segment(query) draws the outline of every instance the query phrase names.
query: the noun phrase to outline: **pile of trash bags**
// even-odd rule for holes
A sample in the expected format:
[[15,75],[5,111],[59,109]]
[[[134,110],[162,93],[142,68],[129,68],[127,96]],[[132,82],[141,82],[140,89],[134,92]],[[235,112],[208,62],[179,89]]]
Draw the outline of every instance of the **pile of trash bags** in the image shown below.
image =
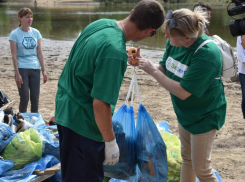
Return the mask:
[[[11,182],[20,181],[27,182],[38,177],[39,176],[32,173],[36,170],[44,170],[57,164],[60,163],[59,158],[59,145],[58,134],[56,125],[51,126],[47,126],[42,117],[39,113],[19,113],[11,115],[7,114],[11,121],[10,123],[5,123],[4,120],[6,117],[4,110],[0,110],[0,182]],[[61,172],[59,172],[52,178],[56,179],[53,181],[61,181]]]

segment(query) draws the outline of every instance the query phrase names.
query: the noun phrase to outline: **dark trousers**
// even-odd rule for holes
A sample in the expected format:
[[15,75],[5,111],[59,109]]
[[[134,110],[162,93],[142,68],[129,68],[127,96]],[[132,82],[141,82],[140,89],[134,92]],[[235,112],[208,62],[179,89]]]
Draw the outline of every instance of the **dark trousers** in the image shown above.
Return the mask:
[[239,78],[241,86],[242,94],[242,99],[241,106],[244,120],[245,118],[245,74],[239,73]]
[[31,108],[31,112],[34,113],[38,113],[38,109],[40,90],[40,70],[38,69],[25,69],[19,68],[19,72],[22,78],[23,83],[21,86],[21,88],[18,88],[19,92],[20,100],[19,108],[19,112],[23,113],[27,112],[27,108],[29,100],[29,96],[30,94]]
[[58,130],[59,134],[60,150],[60,156],[62,176],[62,182],[102,182],[104,177],[103,166],[103,162],[105,158],[105,154],[104,152],[105,146],[104,142],[97,142],[90,139],[84,137],[74,132],[70,129],[61,125],[57,125]]

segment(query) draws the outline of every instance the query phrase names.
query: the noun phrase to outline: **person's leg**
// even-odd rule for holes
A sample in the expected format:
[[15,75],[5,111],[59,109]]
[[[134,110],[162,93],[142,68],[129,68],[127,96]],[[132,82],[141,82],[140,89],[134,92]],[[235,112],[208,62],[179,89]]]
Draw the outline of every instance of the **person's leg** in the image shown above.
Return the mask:
[[40,94],[40,70],[36,69],[31,69],[30,72],[29,80],[30,94],[31,108],[31,112],[34,113],[38,113],[39,96]]
[[193,170],[192,166],[191,155],[191,141],[190,133],[187,131],[179,124],[178,126],[179,132],[179,138],[181,142],[181,152],[182,158],[181,173],[180,182],[194,182],[196,181],[196,177]]
[[97,142],[84,137],[74,132],[68,128],[57,124],[59,133],[60,147],[60,157],[62,173],[62,181],[65,182],[77,181],[82,182],[102,182],[104,177],[103,166],[103,162],[105,158],[104,149],[105,145],[104,142]]
[[[242,95],[241,107],[243,115],[243,119],[245,119],[245,74],[243,74],[239,73],[239,79],[241,87]],[[245,128],[244,126],[244,130],[243,134],[245,134]]]
[[18,88],[20,99],[19,108],[19,112],[23,113],[27,112],[27,108],[29,100],[29,80],[28,76],[29,74],[29,70],[27,69],[23,69],[19,68],[19,72],[22,78],[23,84],[21,84],[21,88]]
[[243,74],[239,73],[239,80],[241,85],[242,97],[241,107],[242,109],[243,117],[245,120],[245,74]]
[[218,181],[212,169],[211,162],[211,156],[213,144],[216,134],[217,130],[213,130],[209,132],[207,132],[202,134],[194,135],[191,134],[191,149],[192,153],[191,155],[193,168],[195,174],[201,182],[218,182]]
[[[60,158],[61,166],[61,171],[63,171],[65,170],[65,166],[61,164],[64,162],[62,162],[63,156],[63,152],[62,147],[63,149],[62,145],[63,147],[62,143],[63,145],[63,135],[62,126],[58,124],[57,123],[57,128],[59,136],[58,139],[59,137],[59,148],[60,152],[59,150],[60,154]],[[61,172],[62,176],[62,180],[63,178],[63,173]]]

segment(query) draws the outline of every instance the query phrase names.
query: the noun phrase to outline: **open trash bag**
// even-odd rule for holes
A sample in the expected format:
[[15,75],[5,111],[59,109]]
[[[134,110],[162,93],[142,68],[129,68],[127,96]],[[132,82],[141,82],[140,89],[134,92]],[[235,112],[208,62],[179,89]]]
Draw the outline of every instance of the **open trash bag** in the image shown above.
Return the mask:
[[136,132],[135,127],[134,110],[132,104],[133,104],[131,101],[131,106],[127,106],[128,102],[128,100],[132,87],[133,82],[131,82],[127,97],[125,102],[117,111],[113,116],[112,118],[112,122],[113,128],[116,138],[116,139],[120,152],[119,162],[115,165],[113,166],[105,165],[104,168],[104,175],[107,177],[126,180],[129,180],[130,177],[135,176],[136,172]]
[[[1,155],[6,146],[7,146],[14,136],[14,135],[10,126],[4,123],[1,123],[0,121],[0,155]],[[3,113],[2,109],[1,111],[0,109],[0,114]]]
[[17,133],[11,141],[4,150],[2,156],[3,158],[11,160],[15,163],[13,169],[19,169],[23,168],[26,164],[39,160],[42,156],[42,139],[41,141],[38,131],[35,129],[31,128],[23,132]]
[[168,170],[167,182],[179,182],[180,180],[180,176],[182,160],[181,153],[181,144],[179,138],[175,135],[172,134],[171,130],[169,130],[169,125],[167,121],[163,121],[157,125],[159,131],[167,147],[167,152],[168,168],[169,172]]
[[[149,182],[166,182],[167,178],[168,170],[168,164],[167,159],[166,146],[153,120],[142,103],[140,98],[139,101],[140,101],[138,110],[136,130],[137,134],[137,163],[141,173],[144,178]],[[136,76],[134,75],[133,79],[134,79],[138,93],[139,98],[140,96]]]

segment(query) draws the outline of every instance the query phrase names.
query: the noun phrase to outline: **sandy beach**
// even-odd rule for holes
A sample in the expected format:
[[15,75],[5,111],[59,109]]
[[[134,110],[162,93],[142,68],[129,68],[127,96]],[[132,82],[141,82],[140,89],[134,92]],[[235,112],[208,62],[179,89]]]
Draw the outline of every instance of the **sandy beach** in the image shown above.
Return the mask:
[[[217,170],[224,182],[245,182],[245,136],[243,132],[245,125],[240,106],[241,102],[241,93],[240,84],[237,82],[224,82],[226,96],[228,103],[226,122],[222,129],[218,131],[218,135],[214,143],[214,148],[212,158],[213,164],[213,168]],[[42,41],[43,47],[43,51],[45,59],[47,72],[49,79],[46,84],[41,83],[41,93],[40,98],[39,111],[43,118],[47,120],[54,116],[55,101],[54,100],[57,87],[57,83],[59,76],[68,57],[74,41],[54,41],[45,39]],[[176,117],[170,99],[169,93],[158,84],[152,77],[147,75],[143,71],[135,69],[139,83],[141,95],[143,103],[155,122],[159,122],[165,120],[170,123],[170,128],[176,136],[178,132]],[[8,39],[7,37],[0,37],[0,89],[13,100],[15,100],[13,108],[15,113],[18,112],[19,99],[17,87],[14,78],[14,73]],[[128,66],[120,92],[119,98],[116,109],[120,107],[124,102],[129,85],[134,69],[132,66]],[[157,62],[163,57],[163,51],[152,51],[142,49],[141,52],[143,56],[156,62]],[[137,113],[138,105],[138,101],[136,98],[134,105],[135,113]],[[30,112],[30,106],[28,110]]]

